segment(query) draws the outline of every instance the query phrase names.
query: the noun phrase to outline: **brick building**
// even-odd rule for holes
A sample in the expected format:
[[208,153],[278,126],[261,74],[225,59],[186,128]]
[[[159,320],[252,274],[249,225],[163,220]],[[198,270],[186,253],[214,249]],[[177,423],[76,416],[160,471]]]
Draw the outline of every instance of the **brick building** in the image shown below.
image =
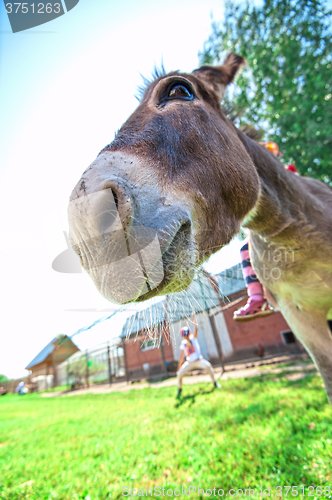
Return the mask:
[[[156,375],[165,374],[173,368],[172,363],[174,360],[174,351],[171,342],[168,341],[169,331],[167,326],[163,324],[148,332],[144,329],[136,335],[135,333],[126,341],[124,346],[126,363],[127,375],[129,380],[139,379],[145,377],[152,378]],[[152,336],[156,339],[155,341]]]
[[[252,321],[240,323],[233,321],[233,315],[235,310],[245,305],[248,298],[244,280],[242,274],[241,263],[213,277],[217,280],[219,286],[220,302],[220,311],[216,314],[222,314],[227,328],[232,346],[232,352],[227,353],[226,361],[230,362],[235,360],[253,358],[258,352],[262,353],[261,345],[265,353],[270,354],[274,354],[292,352],[305,352],[304,348],[292,333],[287,323],[280,312],[276,311],[273,315],[263,318],[256,319]],[[224,297],[227,296],[227,303]]]

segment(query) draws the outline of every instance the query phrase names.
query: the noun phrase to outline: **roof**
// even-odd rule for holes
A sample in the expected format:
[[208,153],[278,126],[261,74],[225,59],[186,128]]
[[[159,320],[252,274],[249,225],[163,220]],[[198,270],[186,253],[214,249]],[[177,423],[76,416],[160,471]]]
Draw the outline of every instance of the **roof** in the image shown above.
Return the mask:
[[123,338],[140,331],[144,329],[148,329],[165,321],[166,319],[166,301],[165,299],[152,305],[143,310],[136,312],[133,316],[128,317],[122,329],[121,336]]
[[126,337],[143,330],[148,329],[165,321],[172,323],[179,321],[184,318],[189,318],[193,312],[197,313],[214,308],[219,305],[219,298],[210,281],[205,273],[199,273],[188,288],[181,292],[171,294],[162,300],[136,313],[128,318],[122,329],[121,338]]
[[189,318],[193,312],[197,313],[214,308],[220,305],[219,299],[227,297],[246,288],[245,281],[243,277],[241,263],[212,276],[218,282],[219,290],[218,296],[210,281],[207,273],[201,272],[195,276],[194,280],[188,288],[182,292],[170,294],[164,299],[136,313],[128,318],[122,329],[121,337],[127,337],[144,329],[148,330],[153,327],[166,321],[173,323],[177,322],[184,318]]
[[[26,367],[26,369],[29,369],[39,364],[45,360],[55,349],[59,344],[60,337],[55,337],[40,351]],[[66,336],[64,337],[68,341],[72,342],[70,338]]]

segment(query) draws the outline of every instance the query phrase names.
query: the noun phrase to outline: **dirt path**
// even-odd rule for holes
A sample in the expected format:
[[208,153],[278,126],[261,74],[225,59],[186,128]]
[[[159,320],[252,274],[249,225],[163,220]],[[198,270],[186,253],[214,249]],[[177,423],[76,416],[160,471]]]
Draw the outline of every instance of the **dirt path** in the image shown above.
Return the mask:
[[[268,373],[278,374],[287,371],[286,377],[290,380],[298,380],[316,371],[314,363],[304,363],[301,359],[290,356],[280,356],[264,361],[255,361],[251,363],[242,363],[234,365],[226,365],[226,370],[220,378],[220,368],[215,369],[216,378],[219,379],[221,384],[223,380],[253,377]],[[164,380],[153,382],[142,382],[136,383],[116,382],[111,385],[106,384],[100,385],[93,385],[87,388],[67,392],[63,391],[46,392],[41,394],[42,397],[73,396],[84,394],[98,394],[142,389],[150,387],[155,388],[177,386],[177,380],[175,376]],[[187,375],[184,379],[184,386],[204,382],[211,383],[210,375],[202,374]],[[291,366],[277,368],[277,365],[282,363],[292,363]]]

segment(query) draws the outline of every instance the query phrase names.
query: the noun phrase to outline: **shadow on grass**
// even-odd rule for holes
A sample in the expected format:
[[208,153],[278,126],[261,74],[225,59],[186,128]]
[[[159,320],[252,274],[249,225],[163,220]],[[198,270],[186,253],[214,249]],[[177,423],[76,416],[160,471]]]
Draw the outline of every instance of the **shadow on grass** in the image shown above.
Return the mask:
[[188,406],[192,406],[196,401],[197,396],[202,396],[210,394],[216,390],[213,386],[210,390],[205,390],[202,388],[197,391],[194,393],[185,396],[181,396],[176,402],[174,406],[176,408],[180,408],[183,404],[188,403]]

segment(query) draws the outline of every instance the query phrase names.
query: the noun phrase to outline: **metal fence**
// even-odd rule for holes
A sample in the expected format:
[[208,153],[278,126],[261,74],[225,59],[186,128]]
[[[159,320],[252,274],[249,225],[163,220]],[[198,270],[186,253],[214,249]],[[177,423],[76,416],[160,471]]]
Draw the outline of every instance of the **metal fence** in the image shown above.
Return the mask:
[[125,372],[124,353],[119,338],[114,342],[109,342],[85,351],[78,351],[56,367],[56,379],[53,384],[54,387],[59,386],[71,386],[72,388],[86,386],[97,383],[111,383],[117,379],[125,378]]

